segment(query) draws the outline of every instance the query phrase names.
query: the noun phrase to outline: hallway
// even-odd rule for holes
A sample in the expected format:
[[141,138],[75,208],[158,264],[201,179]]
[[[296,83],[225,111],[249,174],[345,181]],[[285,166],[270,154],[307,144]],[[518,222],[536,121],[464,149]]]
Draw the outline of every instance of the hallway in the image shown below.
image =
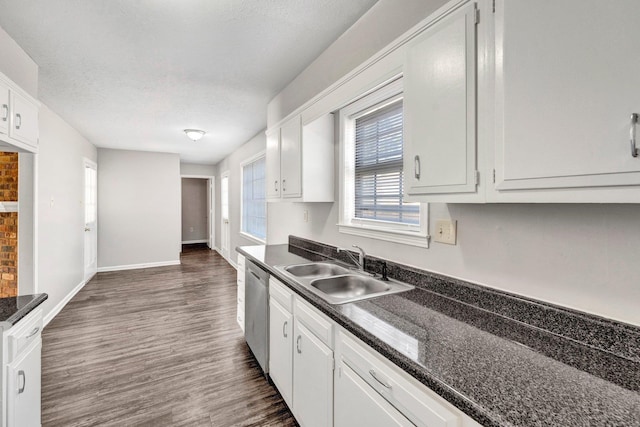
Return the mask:
[[136,425],[161,426],[289,426],[296,424],[277,391],[265,381],[246,345],[241,331],[235,321],[236,299],[236,271],[217,253],[201,247],[183,249],[180,266],[101,273],[92,279],[44,330],[42,364],[42,426],[113,426]]

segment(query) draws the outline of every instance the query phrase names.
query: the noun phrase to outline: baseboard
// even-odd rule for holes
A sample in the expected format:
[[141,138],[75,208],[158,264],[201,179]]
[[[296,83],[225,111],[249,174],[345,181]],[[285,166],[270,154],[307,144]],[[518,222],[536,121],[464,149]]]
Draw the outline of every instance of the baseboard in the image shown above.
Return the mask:
[[216,247],[212,250],[214,250],[221,256],[233,267],[237,270],[238,268],[237,264],[234,262],[229,258],[224,256],[220,248]]
[[207,243],[210,241],[207,239],[202,239],[198,240],[194,240],[184,241],[180,242],[183,244],[192,244],[203,243]]
[[167,266],[180,265],[180,260],[174,260],[172,261],[168,261],[148,263],[134,264],[114,266],[103,267],[99,267],[97,271],[99,272],[107,272],[127,270],[149,268]]
[[44,316],[43,322],[45,328],[48,324],[66,305],[90,280],[84,281],[84,280],[80,283],[73,289],[51,310]]

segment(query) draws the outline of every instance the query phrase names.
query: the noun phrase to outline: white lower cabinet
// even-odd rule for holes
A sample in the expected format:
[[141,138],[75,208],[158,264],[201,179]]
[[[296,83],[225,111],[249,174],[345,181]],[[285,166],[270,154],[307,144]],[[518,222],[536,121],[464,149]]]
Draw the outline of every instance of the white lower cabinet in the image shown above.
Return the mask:
[[239,253],[237,256],[237,322],[244,333],[245,327],[244,317],[245,304],[244,300],[245,296],[245,257]]
[[18,359],[8,365],[7,370],[7,427],[33,427],[41,425],[41,355],[42,343],[40,338],[34,342],[24,351],[23,351]]
[[414,426],[414,425],[371,387],[354,371],[347,364],[341,364],[336,375],[334,393],[334,427],[349,427],[359,425],[371,427]]
[[34,310],[12,327],[3,332],[2,346],[5,347],[2,351],[3,356],[2,423],[2,427],[39,427],[41,423],[41,355],[42,344],[41,333],[43,326],[42,309]]
[[326,317],[314,308],[294,297],[293,292],[272,277],[270,281],[269,348],[269,375],[297,420],[302,427],[328,427],[333,425],[333,351],[330,346],[332,341],[330,337],[332,325]]
[[294,326],[295,345],[293,367],[293,388],[294,392],[293,407],[293,412],[300,425],[306,427],[323,427],[332,425],[333,399],[333,351],[323,343],[308,329],[301,322],[296,320]]
[[293,407],[292,397],[293,391],[293,315],[287,310],[271,296],[269,306],[269,375],[285,401],[289,407]]

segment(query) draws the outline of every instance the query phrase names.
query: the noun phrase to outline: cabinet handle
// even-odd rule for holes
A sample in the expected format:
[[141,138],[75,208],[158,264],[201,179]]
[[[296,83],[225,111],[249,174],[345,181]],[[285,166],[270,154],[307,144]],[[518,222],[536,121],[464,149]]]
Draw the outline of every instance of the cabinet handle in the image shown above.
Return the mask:
[[286,328],[288,323],[288,321],[285,321],[283,325],[283,334],[284,338],[287,338]]
[[274,183],[275,192],[278,192],[278,180],[275,180]]
[[639,117],[638,113],[632,113],[631,115],[630,132],[630,143],[631,153],[632,157],[637,157],[639,153],[638,149],[636,147],[636,128],[638,121]]
[[300,334],[297,338],[296,343],[296,348],[298,353],[300,354],[302,353],[300,344],[301,342],[301,338]]
[[40,329],[41,328],[37,327],[35,328],[34,328],[30,334],[26,337],[27,339],[32,337],[38,333]]
[[415,179],[419,180],[420,179],[421,171],[420,158],[417,154],[414,158],[414,173]]
[[282,181],[282,191],[285,192],[286,190],[285,185],[286,181],[284,178]]
[[389,389],[393,388],[390,385],[383,381],[378,378],[374,370],[369,370],[370,375],[380,384],[386,388]]
[[3,104],[2,107],[4,111],[3,119],[1,120],[6,122],[8,119],[9,113],[8,106],[7,104]]
[[16,115],[16,129],[20,129],[21,125],[21,116],[18,112]]
[[22,377],[22,386],[19,386],[18,390],[18,394],[20,394],[24,392],[26,385],[26,376],[24,371],[22,370],[21,369],[18,373],[18,384],[20,384],[20,377]]

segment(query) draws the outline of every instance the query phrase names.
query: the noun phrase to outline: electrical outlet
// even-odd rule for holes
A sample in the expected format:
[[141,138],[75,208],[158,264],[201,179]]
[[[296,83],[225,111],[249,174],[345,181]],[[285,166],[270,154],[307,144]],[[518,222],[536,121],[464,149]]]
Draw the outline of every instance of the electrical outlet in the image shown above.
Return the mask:
[[189,230],[192,234],[194,231],[194,227],[190,227]]
[[445,220],[436,220],[436,226],[434,240],[437,242],[454,245],[456,244],[456,237],[457,221]]
[[310,222],[309,221],[309,214],[308,210],[305,209],[303,213],[303,221],[306,223]]

